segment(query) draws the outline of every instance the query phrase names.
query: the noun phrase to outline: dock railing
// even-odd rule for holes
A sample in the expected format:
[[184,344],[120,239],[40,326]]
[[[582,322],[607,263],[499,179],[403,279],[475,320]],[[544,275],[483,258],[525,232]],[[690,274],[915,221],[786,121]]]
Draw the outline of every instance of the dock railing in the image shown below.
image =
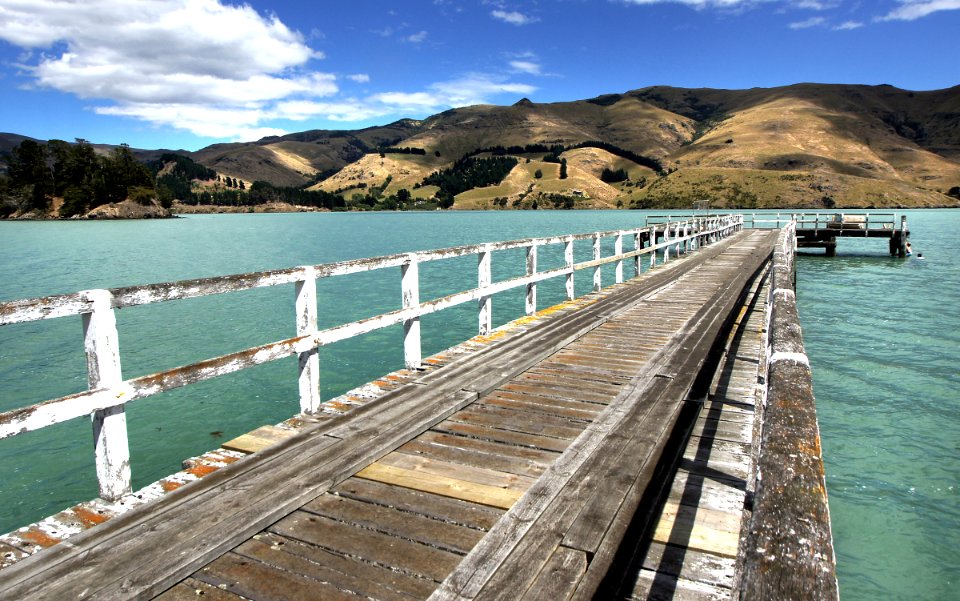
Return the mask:
[[762,431],[756,478],[756,488],[739,589],[741,600],[790,599],[836,600],[838,596],[834,551],[810,364],[804,348],[796,302],[795,277],[796,222],[790,222],[782,230],[774,253],[767,314],[766,384]]
[[[887,212],[836,212],[823,212],[763,213],[749,212],[737,213],[743,216],[744,229],[780,229],[795,221],[797,230],[829,230],[837,235],[847,235],[874,230],[892,231],[905,227],[906,217],[897,213]],[[703,218],[703,215],[678,215],[651,215],[646,217],[646,224],[656,224],[671,221]],[[723,217],[729,214],[715,213],[709,217]]]
[[[115,500],[132,491],[125,405],[132,401],[283,358],[297,355],[300,411],[308,415],[321,409],[319,347],[402,323],[404,362],[407,368],[419,368],[421,361],[420,317],[471,301],[478,301],[478,331],[482,336],[492,331],[492,296],[515,288],[525,288],[525,311],[529,316],[537,311],[537,283],[553,278],[565,278],[566,298],[575,299],[574,273],[592,269],[593,291],[601,290],[601,267],[613,263],[615,284],[624,282],[624,262],[632,259],[634,274],[640,275],[642,255],[649,255],[650,267],[669,261],[672,255],[690,251],[742,229],[741,216],[729,215],[683,220],[625,230],[526,239],[405,253],[341,262],[157,284],[94,290],[0,303],[0,325],[80,315],[83,323],[83,342],[87,360],[88,390],[0,413],[0,440],[88,415],[92,416],[96,470],[101,499]],[[296,336],[149,375],[123,379],[115,310],[127,307],[289,284],[295,286]],[[317,279],[400,267],[401,309],[319,331],[318,327]],[[472,255],[478,256],[477,287],[425,302],[420,299],[419,267],[422,263]],[[520,277],[493,282],[492,253],[512,249],[526,249],[526,274]],[[538,272],[538,249],[550,245],[563,246],[564,266]],[[592,260],[574,263],[574,242],[591,241]],[[614,254],[602,257],[601,240],[613,238]],[[633,238],[633,250],[624,251],[624,239]]]

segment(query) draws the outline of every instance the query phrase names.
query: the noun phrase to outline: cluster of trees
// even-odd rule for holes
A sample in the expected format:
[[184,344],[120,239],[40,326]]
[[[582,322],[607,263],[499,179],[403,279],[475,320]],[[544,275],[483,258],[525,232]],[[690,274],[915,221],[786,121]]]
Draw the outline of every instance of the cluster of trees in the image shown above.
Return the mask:
[[494,146],[478,149],[469,154],[470,156],[485,153],[490,153],[495,156],[518,155],[523,154],[550,153],[558,155],[564,151],[564,145],[549,145],[542,143],[535,143],[522,146],[518,145],[513,145],[505,147],[501,145]]
[[[47,144],[26,139],[12,151],[8,161],[8,176],[0,188],[2,195],[2,211],[5,216],[17,211],[48,211],[53,197],[61,197],[64,201],[59,214],[65,217],[84,213],[98,206],[131,198],[147,205],[158,197],[154,175],[148,167],[137,160],[127,145],[116,147],[106,156],[98,155],[93,147],[84,140],[79,139],[73,144],[60,140],[51,140]],[[162,203],[169,208],[172,197],[159,197]]]
[[505,147],[501,145],[483,148],[471,152],[468,156],[472,156],[483,153],[491,153],[495,156],[541,153],[545,153],[542,159],[545,162],[561,163],[560,155],[565,151],[582,148],[597,148],[619,157],[627,159],[635,163],[649,168],[661,175],[664,171],[663,165],[657,159],[638,154],[634,152],[603,141],[587,141],[571,145],[538,143],[521,146],[515,145]]
[[519,162],[515,157],[493,157],[485,159],[466,157],[456,161],[452,167],[435,172],[424,179],[421,185],[436,185],[439,189],[436,195],[441,207],[448,208],[453,205],[453,197],[457,194],[475,188],[499,184]]
[[382,158],[386,154],[399,154],[422,155],[426,155],[426,150],[422,148],[402,147],[380,147],[379,152]]
[[215,171],[197,163],[188,157],[173,153],[165,153],[157,160],[150,164],[154,173],[164,173],[156,177],[156,185],[158,193],[162,200],[168,198],[181,200],[189,204],[203,204],[193,190],[193,180],[212,181],[219,177]]
[[622,168],[615,170],[604,168],[601,173],[600,180],[606,183],[615,183],[627,180],[629,176],[626,170]]
[[245,191],[240,189],[206,190],[191,193],[188,198],[181,199],[184,204],[195,205],[199,204],[221,206],[245,206],[249,207],[272,202],[285,202],[291,204],[335,210],[343,210],[347,207],[344,199],[339,195],[323,191],[312,191],[300,188],[290,187],[278,187],[264,181],[256,181]]
[[241,190],[245,190],[245,183],[241,180],[236,180],[238,179],[225,176],[222,179],[219,175],[216,181],[222,181],[227,188],[237,188]]

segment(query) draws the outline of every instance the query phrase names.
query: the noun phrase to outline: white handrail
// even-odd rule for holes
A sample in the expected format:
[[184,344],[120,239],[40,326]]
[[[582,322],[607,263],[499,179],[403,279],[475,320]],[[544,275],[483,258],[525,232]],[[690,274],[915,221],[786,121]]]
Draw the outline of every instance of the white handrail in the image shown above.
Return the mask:
[[[400,323],[404,332],[403,355],[406,368],[417,369],[421,362],[420,317],[470,301],[478,301],[478,331],[482,336],[492,331],[492,296],[509,289],[526,288],[525,313],[536,313],[536,286],[541,281],[564,276],[567,299],[574,299],[574,272],[593,268],[593,289],[599,291],[601,266],[614,263],[616,284],[623,281],[623,260],[633,258],[635,275],[640,274],[640,256],[650,254],[652,269],[656,264],[657,251],[662,251],[662,263],[669,261],[671,248],[677,253],[726,237],[744,226],[740,214],[693,219],[634,229],[489,243],[261,272],[35,298],[0,303],[0,326],[73,315],[83,316],[88,369],[88,390],[0,414],[0,439],[22,434],[93,413],[98,482],[102,498],[113,501],[132,490],[124,406],[134,400],[297,354],[300,412],[314,413],[321,409],[319,347]],[[284,284],[295,284],[296,336],[161,372],[126,380],[122,379],[115,310],[119,308]],[[401,309],[319,331],[317,323],[316,279],[399,266],[401,274]],[[425,262],[472,255],[479,257],[477,287],[428,301],[420,301],[419,265]],[[493,252],[521,248],[526,250],[526,270],[523,276],[496,282],[492,278]],[[563,244],[564,267],[537,271],[537,248]],[[574,263],[573,242],[590,239],[593,250],[591,260]],[[602,257],[601,239],[614,237],[614,255]],[[623,235],[634,235],[634,250],[623,252]]]

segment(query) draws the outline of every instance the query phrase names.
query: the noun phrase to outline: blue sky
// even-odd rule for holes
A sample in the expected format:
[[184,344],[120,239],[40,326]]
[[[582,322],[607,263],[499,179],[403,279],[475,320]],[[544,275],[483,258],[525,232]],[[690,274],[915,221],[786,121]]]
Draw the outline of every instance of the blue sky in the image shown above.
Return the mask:
[[403,117],[420,118],[454,107],[480,103],[511,104],[524,96],[538,102],[576,100],[655,85],[726,88],[772,87],[799,82],[889,84],[916,91],[960,85],[960,0],[421,0],[387,1],[207,0],[0,0],[0,130],[36,137],[194,150],[212,143],[258,139],[262,136],[314,129],[351,129],[387,123]]

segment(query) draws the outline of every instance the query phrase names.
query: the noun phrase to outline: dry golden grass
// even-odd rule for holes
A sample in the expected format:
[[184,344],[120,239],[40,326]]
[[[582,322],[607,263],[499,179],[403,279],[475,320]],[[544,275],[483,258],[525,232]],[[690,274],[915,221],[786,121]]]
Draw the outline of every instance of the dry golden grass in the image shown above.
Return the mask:
[[[494,200],[498,198],[506,198],[506,208],[529,207],[533,201],[554,194],[576,198],[576,207],[581,208],[614,208],[620,195],[619,190],[603,182],[589,170],[576,165],[569,152],[560,156],[568,160],[568,178],[559,179],[560,164],[533,160],[528,163],[523,159],[499,185],[475,189],[456,195],[454,208],[465,209],[486,209],[495,207]],[[581,159],[588,157],[590,153],[583,153],[575,151]],[[536,179],[535,174],[539,170],[543,176]]]
[[281,144],[272,144],[264,147],[269,151],[272,152],[278,162],[287,168],[307,176],[311,176],[317,173],[318,171],[307,158],[297,153],[287,145]]
[[423,197],[414,190],[414,186],[436,169],[435,161],[431,158],[418,155],[388,154],[383,158],[377,153],[369,153],[359,160],[345,167],[333,176],[309,188],[311,190],[323,190],[331,192],[341,189],[355,188],[360,184],[366,184],[367,188],[382,185],[390,176],[391,180],[385,192],[388,196],[396,193],[400,188],[405,188],[417,197]]
[[642,208],[690,208],[695,200],[711,200],[711,207],[744,209],[761,208],[878,208],[960,206],[960,201],[935,191],[920,189],[907,182],[874,179],[826,172],[809,172],[719,168],[686,168],[654,181],[645,188],[630,195],[628,204]]
[[[369,154],[314,189],[360,191],[355,185],[378,186],[391,177],[386,195],[406,187],[417,199],[430,197],[435,189],[413,189],[426,175],[484,147],[535,144],[574,144],[590,140],[600,140],[658,160],[675,173],[663,180],[650,170],[595,148],[566,152],[571,177],[561,182],[554,174],[559,167],[541,162],[542,153],[533,154],[500,185],[466,192],[457,197],[457,207],[486,208],[498,197],[526,203],[538,194],[571,194],[577,189],[589,198],[577,206],[616,206],[617,200],[683,204],[693,195],[711,193],[732,203],[758,203],[774,206],[805,206],[825,202],[893,206],[898,204],[949,205],[954,202],[940,193],[960,184],[960,130],[953,115],[960,111],[960,88],[927,92],[910,92],[890,87],[803,84],[778,88],[742,90],[686,89],[658,87],[580,101],[539,104],[523,101],[509,107],[482,105],[449,110],[420,122],[409,121],[355,132],[303,132],[267,144],[217,145],[195,153],[204,164],[247,182],[262,178],[280,185],[298,185],[363,146],[374,148],[389,139],[393,145],[426,148],[428,155]],[[598,179],[603,168],[626,168],[632,181],[609,187]],[[651,184],[644,190],[635,187],[642,178]],[[545,176],[538,181],[532,174],[539,167]],[[731,188],[718,190],[717,177]]]
[[714,167],[783,170],[845,175],[911,183],[921,187],[948,188],[960,179],[960,165],[900,137],[881,122],[802,98],[779,97],[737,111],[690,145],[682,148],[668,157],[667,165],[677,167]]

